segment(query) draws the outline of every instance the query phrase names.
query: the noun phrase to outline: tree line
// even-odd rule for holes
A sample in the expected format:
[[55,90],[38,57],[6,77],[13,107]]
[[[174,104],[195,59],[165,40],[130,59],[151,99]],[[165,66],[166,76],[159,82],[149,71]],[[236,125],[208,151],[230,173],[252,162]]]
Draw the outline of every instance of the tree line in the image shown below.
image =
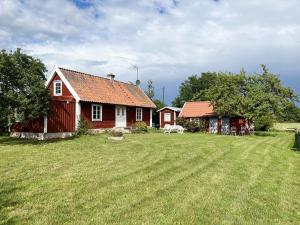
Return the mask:
[[221,116],[242,117],[250,120],[254,120],[257,128],[264,130],[269,128],[274,121],[300,122],[300,110],[296,105],[298,98],[294,90],[283,85],[279,76],[271,73],[265,65],[261,65],[262,73],[248,74],[243,70],[236,74],[232,73],[214,72],[209,72],[203,73],[199,76],[195,75],[191,76],[180,85],[179,90],[179,94],[172,103],[173,106],[180,107],[187,101],[210,101],[216,112]]
[[[214,72],[206,72],[199,75],[193,75],[187,78],[179,87],[179,93],[172,103],[173,106],[180,107],[187,101],[210,101],[217,113],[222,116],[240,116],[250,120],[254,120],[261,129],[268,129],[274,121],[300,122],[300,110],[296,105],[298,98],[294,90],[283,85],[278,75],[270,73],[265,65],[261,65],[262,73],[248,74],[243,70],[236,74],[232,73]],[[0,131],[7,130],[10,124],[17,120],[23,122],[28,119],[32,119],[44,116],[50,114],[50,95],[49,91],[45,86],[46,76],[45,78],[46,68],[42,61],[24,53],[19,49],[13,52],[8,52],[4,50],[0,51]],[[166,105],[155,97],[153,81],[149,80],[145,92],[148,96],[156,105],[158,110]],[[159,124],[159,116],[155,109],[153,112],[153,123]]]

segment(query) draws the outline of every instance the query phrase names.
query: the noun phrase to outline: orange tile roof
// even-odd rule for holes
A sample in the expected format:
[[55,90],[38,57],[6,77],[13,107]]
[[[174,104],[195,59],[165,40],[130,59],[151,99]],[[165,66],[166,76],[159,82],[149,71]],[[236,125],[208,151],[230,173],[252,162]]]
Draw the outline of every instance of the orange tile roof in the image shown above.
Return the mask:
[[156,108],[155,104],[151,101],[145,93],[137,86],[133,84],[126,83],[102,77],[92,75],[71,70],[62,68],[59,68],[63,74],[69,82],[78,95],[81,101],[85,101],[92,102],[114,104],[132,106],[147,107],[152,108]]
[[202,101],[198,102],[186,102],[183,107],[179,115],[179,117],[193,118],[198,117],[202,117],[215,116],[216,114],[213,109],[213,106],[211,106],[209,101]]

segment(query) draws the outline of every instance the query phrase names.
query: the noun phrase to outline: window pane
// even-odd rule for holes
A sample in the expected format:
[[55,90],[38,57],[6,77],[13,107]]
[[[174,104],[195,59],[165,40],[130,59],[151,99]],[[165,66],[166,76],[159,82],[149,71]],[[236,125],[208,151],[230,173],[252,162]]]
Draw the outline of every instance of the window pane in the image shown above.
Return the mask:
[[166,122],[170,122],[171,120],[171,114],[169,113],[165,113],[164,116],[164,121]]

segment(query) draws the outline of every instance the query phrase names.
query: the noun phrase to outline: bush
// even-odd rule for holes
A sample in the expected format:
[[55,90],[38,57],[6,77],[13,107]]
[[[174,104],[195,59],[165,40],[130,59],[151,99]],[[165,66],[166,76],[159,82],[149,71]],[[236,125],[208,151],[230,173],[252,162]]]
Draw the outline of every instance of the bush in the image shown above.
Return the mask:
[[273,120],[269,117],[265,116],[255,120],[254,124],[256,132],[257,131],[269,131],[273,126]]
[[89,126],[88,121],[84,120],[80,119],[82,120],[79,120],[77,130],[76,128],[75,135],[84,135],[88,134],[88,132]]
[[132,127],[133,133],[141,133],[148,132],[148,128],[146,123],[144,122],[137,122],[133,124]]
[[179,118],[176,120],[176,124],[179,125],[180,125],[186,129],[190,132],[205,132],[206,130],[206,123],[205,119],[201,119],[199,118],[191,120],[189,119]]
[[112,130],[108,132],[109,135],[113,137],[123,137],[123,133],[120,131],[116,131]]

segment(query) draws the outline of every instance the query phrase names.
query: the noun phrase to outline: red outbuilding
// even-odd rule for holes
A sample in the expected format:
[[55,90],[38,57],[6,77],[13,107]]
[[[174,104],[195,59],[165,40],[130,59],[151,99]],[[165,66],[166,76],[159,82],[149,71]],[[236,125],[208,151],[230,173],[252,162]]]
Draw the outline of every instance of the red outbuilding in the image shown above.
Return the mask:
[[181,108],[167,106],[157,111],[158,113],[159,111],[159,122],[160,128],[164,128],[166,124],[171,125],[176,125],[176,120],[178,117],[181,110]]
[[149,127],[152,126],[152,110],[157,107],[142,90],[139,86],[139,80],[137,84],[127,83],[115,80],[115,75],[111,74],[107,75],[107,78],[92,75],[67,69],[56,67],[48,79],[46,85],[50,92],[51,96],[51,108],[52,112],[50,116],[32,121],[29,121],[21,126],[19,123],[15,123],[11,128],[12,135],[19,135],[22,137],[36,137],[41,138],[62,137],[71,136],[75,131],[78,126],[80,120],[88,123],[91,130],[97,131],[102,129],[117,128],[121,128],[125,129],[131,127],[133,123],[140,121],[145,122]]
[[179,118],[183,118],[187,119],[194,120],[204,119],[206,126],[206,131],[210,133],[228,134],[232,133],[233,134],[246,134],[250,132],[253,128],[253,124],[249,121],[248,121],[243,118],[238,117],[220,116],[215,112],[213,107],[209,101],[199,101],[197,102],[186,102],[183,107],[178,117]]

